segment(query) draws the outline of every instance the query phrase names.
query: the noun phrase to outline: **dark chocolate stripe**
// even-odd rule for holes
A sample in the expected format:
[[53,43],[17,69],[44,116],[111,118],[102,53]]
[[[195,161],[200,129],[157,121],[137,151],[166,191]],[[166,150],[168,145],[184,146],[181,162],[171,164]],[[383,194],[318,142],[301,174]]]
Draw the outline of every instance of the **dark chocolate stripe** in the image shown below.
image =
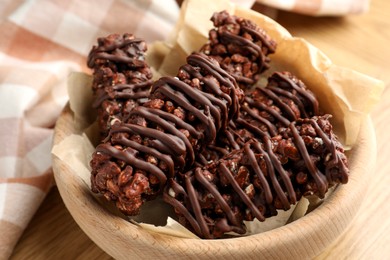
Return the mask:
[[197,167],[201,167],[207,165],[209,162],[202,153],[201,153],[197,155],[197,160],[195,162],[194,166]]
[[240,149],[240,145],[235,141],[234,134],[232,133],[233,131],[230,127],[229,129],[225,131],[226,138],[227,138],[230,145],[232,149],[236,150]]
[[[280,161],[272,150],[271,141],[269,138],[265,137],[263,140],[266,147],[268,153],[276,170],[277,170],[282,179],[289,196],[291,204],[295,204],[297,200],[295,191],[288,173],[287,172],[283,167]],[[291,208],[289,206],[287,209]]]
[[274,92],[280,96],[283,96],[291,100],[297,105],[299,109],[301,114],[301,118],[305,118],[309,116],[304,105],[300,99],[295,95],[294,95],[289,91],[282,89],[278,87],[273,87],[267,86],[267,90],[268,89]]
[[348,168],[340,157],[340,154],[336,148],[335,144],[332,140],[332,133],[330,133],[330,137],[327,136],[325,132],[321,129],[316,121],[312,119],[309,120],[309,121],[323,141],[329,151],[331,151],[332,155],[332,162],[327,164],[326,167],[326,177],[327,175],[329,181],[333,179],[328,175],[332,174],[329,172],[331,168],[338,165],[340,167],[341,165],[340,173],[341,171],[341,183],[347,183],[348,179]]
[[241,36],[235,35],[229,32],[225,31],[223,31],[223,32],[221,35],[221,40],[224,42],[237,44],[237,45],[241,46],[249,51],[249,52],[257,57],[263,55],[261,49],[262,48],[251,41]]
[[[210,107],[213,114],[212,114],[215,119],[216,129],[225,128],[228,121],[228,112],[227,105],[232,102],[230,96],[226,94],[221,91],[219,86],[216,84],[215,80],[211,80],[207,78],[202,76],[202,74],[189,64],[184,65],[180,68],[186,72],[193,77],[199,79],[202,85],[202,83],[209,87],[209,89],[213,91],[213,94],[209,93],[203,92],[202,93],[206,98],[210,100],[210,103],[214,104],[217,106]],[[203,69],[209,69],[209,67],[203,64]],[[213,111],[219,107],[218,114]],[[195,60],[197,61],[192,63],[199,63],[199,61]],[[199,64],[194,64],[197,65]]]
[[129,100],[130,99],[136,100],[149,97],[149,90],[144,90],[146,91],[130,92],[125,93],[123,92],[113,92],[112,96],[111,96],[105,91],[100,91],[95,93],[97,93],[95,97],[94,101],[92,105],[93,108],[99,108],[105,100],[110,100],[125,99]]
[[258,88],[258,89],[276,103],[279,109],[280,107],[281,111],[285,112],[287,116],[290,121],[294,121],[298,119],[297,118],[293,110],[286,104],[276,95],[269,89],[265,88]]
[[259,102],[255,102],[254,100],[249,97],[245,97],[245,102],[246,102],[251,106],[255,107],[267,112],[284,125],[287,126],[290,124],[290,121],[286,118],[281,115],[276,111],[270,107],[267,106]]
[[244,147],[244,150],[248,157],[252,168],[258,177],[260,181],[262,187],[265,194],[266,202],[270,204],[272,203],[273,199],[272,192],[264,174],[261,169],[256,159],[253,151],[250,146],[253,145],[256,150],[260,152],[264,152],[261,148],[260,143],[256,142],[251,143],[247,142]]
[[122,48],[122,47],[136,43],[139,43],[145,41],[139,38],[129,39],[127,39],[119,38],[118,40],[110,45],[102,45],[96,48],[96,51],[99,52],[108,52],[118,48]]
[[168,112],[161,110],[150,108],[143,107],[146,109],[147,109],[154,114],[157,115],[165,120],[169,121],[173,123],[179,128],[181,128],[189,131],[190,135],[195,137],[197,139],[203,139],[203,134],[201,131],[197,130],[191,125],[187,123],[178,117]]
[[[277,134],[277,130],[275,125],[268,120],[255,113],[248,105],[249,104],[245,103],[242,106],[242,110],[244,111],[253,118],[258,121],[264,124],[268,129],[269,133],[271,136],[275,136]],[[266,133],[265,131],[264,133],[259,136],[261,136],[268,135],[267,131]],[[259,130],[261,131],[260,128]]]
[[[120,62],[129,63],[128,65],[135,67],[145,67],[146,63],[143,57],[143,51],[142,54],[134,53],[134,55],[138,58],[136,59],[129,57],[129,55],[120,57],[118,55],[106,53],[114,50],[122,48],[129,45],[142,43],[144,40],[135,38],[131,39],[117,38],[112,44],[108,45],[99,43],[99,46],[92,49],[92,50],[88,56],[87,65],[88,67],[93,68],[97,59],[102,59],[109,60],[115,62]],[[105,39],[98,39],[103,41]]]
[[263,156],[263,158],[266,164],[268,175],[270,178],[275,191],[282,204],[283,204],[285,209],[289,209],[290,208],[290,204],[288,199],[279,182],[276,176],[275,168],[274,167],[273,162],[275,161],[275,157],[274,156],[272,160],[271,158],[271,154],[270,153],[275,156],[272,151],[270,144],[269,139],[265,137],[263,140],[266,140],[265,145],[265,151],[259,147],[261,149]]
[[162,78],[154,84],[152,92],[155,93],[159,92],[165,96],[168,97],[177,104],[187,111],[191,112],[192,114],[200,120],[205,127],[205,133],[206,141],[209,143],[216,138],[216,131],[214,123],[211,117],[206,115],[205,113],[194,106],[186,99],[182,93],[172,89],[171,85],[175,85],[183,86],[183,90],[187,87],[191,89],[187,84],[176,79],[164,77]]
[[[234,77],[221,68],[218,63],[214,60],[212,60],[203,54],[195,53],[187,57],[187,63],[193,65],[198,66],[204,69],[217,79],[218,82],[230,90],[234,90],[236,87]],[[213,92],[217,95],[227,100],[229,105],[233,105],[234,103],[229,95],[223,92],[220,88],[221,87],[214,84],[210,84],[209,87],[213,88]],[[232,97],[236,97],[233,94]],[[215,63],[210,62],[215,61]]]
[[256,136],[256,134],[260,137],[268,136],[269,134],[268,132],[264,132],[264,131],[257,127],[252,124],[248,123],[248,121],[247,121],[240,117],[241,118],[236,119],[236,123],[245,129],[246,129],[250,131]]
[[139,106],[135,108],[129,113],[129,116],[135,115],[139,115],[143,117],[149,121],[157,124],[166,131],[180,138],[184,143],[186,147],[186,152],[190,155],[188,158],[188,163],[191,164],[193,163],[195,157],[193,148],[186,136],[173,125],[167,121],[155,114],[154,113],[155,109],[151,109],[144,107]]
[[160,181],[160,186],[161,186],[165,185],[167,178],[162,170],[160,169],[156,166],[152,164],[146,162],[137,158],[132,154],[124,149],[123,151],[119,150],[107,143],[102,143],[104,144],[99,144],[96,148],[96,152],[99,153],[103,153],[115,158],[119,159],[129,164],[134,166],[139,169],[143,170],[152,174],[156,176]]
[[299,151],[304,161],[309,172],[315,181],[316,182],[320,197],[324,197],[326,192],[328,188],[328,184],[329,184],[325,177],[313,163],[308,152],[304,142],[302,138],[299,134],[294,122],[292,123],[291,123],[289,127],[291,129],[293,136],[294,140],[293,138],[295,144]]
[[298,92],[301,96],[305,97],[305,100],[309,101],[309,102],[311,105],[315,116],[319,114],[319,106],[318,101],[314,95],[309,91],[299,86],[291,79],[286,75],[280,72],[276,72],[272,75],[275,76],[277,76],[287,82],[290,86],[291,87]]
[[113,62],[122,63],[124,63],[131,68],[140,68],[145,67],[145,62],[144,60],[140,60],[126,56],[120,56],[112,54],[100,52],[93,54],[88,64],[89,67],[93,67],[93,65],[97,59],[109,60]]
[[149,90],[145,90],[147,91],[140,91],[133,93],[119,92],[115,92],[114,95],[116,99],[138,99],[145,98],[149,97]]
[[197,193],[192,184],[190,177],[187,175],[185,175],[184,179],[189,200],[192,206],[195,216],[196,219],[199,224],[201,231],[201,232],[205,238],[211,238],[208,226],[202,214],[200,205],[197,197]]
[[211,150],[216,151],[224,155],[227,155],[229,152],[229,150],[225,149],[225,148],[213,145],[210,145],[206,147]]
[[93,103],[92,102],[92,107],[96,109],[100,107],[104,101],[110,99],[110,97],[107,92],[103,89],[98,89],[95,93]]
[[[241,83],[245,83],[245,84],[250,86],[251,85],[255,84],[255,80],[252,79],[244,76],[237,75],[237,73],[234,73],[233,75],[236,81]],[[221,64],[221,67],[225,68],[223,69],[228,69],[228,68],[225,64]]]
[[161,152],[165,152],[173,156],[179,156],[185,153],[186,149],[185,145],[181,139],[177,137],[170,134],[165,133],[155,129],[144,127],[138,125],[132,124],[124,124],[126,123],[116,126],[111,129],[111,134],[120,132],[125,133],[137,134],[142,136],[151,138],[150,144],[156,145]]
[[247,26],[243,25],[241,25],[242,30],[245,31],[249,32],[252,36],[256,36],[254,38],[260,39],[262,44],[262,45],[266,46],[266,47],[269,51],[273,53],[276,50],[275,45],[272,45],[270,44],[274,42],[272,41],[267,40],[265,36],[262,32],[263,31],[257,31]]
[[258,220],[263,221],[265,220],[265,218],[256,206],[245,193],[240,187],[236,180],[234,178],[230,171],[226,166],[224,163],[220,163],[218,168],[224,175],[232,186],[235,191],[239,196],[243,202],[244,203],[246,204],[253,214]]
[[[174,163],[171,156],[164,154],[161,153],[157,150],[128,139],[122,135],[118,138],[120,139],[115,139],[115,143],[113,140],[113,145],[119,144],[125,146],[132,148],[136,151],[151,155],[155,157],[160,160],[165,162],[168,168],[168,176],[173,178],[174,174]],[[161,176],[156,176],[160,179]]]
[[[225,117],[224,121],[227,121],[227,108],[225,104],[219,99],[211,94],[198,90],[183,82],[179,81],[182,84],[177,84],[176,80],[168,77],[164,77],[160,79],[169,84],[169,86],[178,88],[181,93],[185,93],[185,95],[189,97],[200,105],[205,108],[208,107],[214,119],[215,129],[219,130],[221,126],[221,110],[225,112]],[[221,106],[220,110],[212,103],[216,103]]]
[[[213,81],[207,80],[205,82],[212,90],[215,95],[226,101],[229,108],[229,117],[231,118],[239,112],[240,103],[236,92],[238,89],[234,77],[221,68],[215,60],[215,64],[211,62],[210,58],[207,59],[205,55],[200,53],[196,53],[187,57],[188,63],[203,68],[216,78],[220,85],[216,85]],[[221,85],[228,89],[229,89],[230,95],[224,93],[221,89]]]
[[227,217],[232,224],[236,226],[240,226],[241,225],[228,204],[222,196],[218,189],[207,180],[202,173],[201,174],[202,170],[203,169],[197,168],[195,170],[195,179],[203,185],[205,189],[211,193],[216,200],[217,202],[225,213]]
[[112,86],[113,91],[114,90],[119,90],[117,91],[129,89],[135,90],[140,89],[144,89],[145,87],[150,88],[150,87],[153,82],[153,80],[148,80],[141,82],[137,83],[121,84],[117,84]]
[[176,210],[185,217],[190,224],[194,230],[195,234],[196,234],[201,237],[202,233],[201,229],[197,221],[182,203],[172,197],[168,194],[164,192],[163,197],[164,201],[168,203],[174,207],[175,209]]

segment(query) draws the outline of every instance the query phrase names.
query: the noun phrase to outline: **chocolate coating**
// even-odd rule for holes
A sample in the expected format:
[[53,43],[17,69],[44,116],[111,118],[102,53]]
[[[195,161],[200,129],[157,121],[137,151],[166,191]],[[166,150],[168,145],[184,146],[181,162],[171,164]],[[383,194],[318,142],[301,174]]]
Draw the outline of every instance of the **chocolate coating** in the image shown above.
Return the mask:
[[[98,145],[91,161],[92,173],[92,190],[104,194],[108,198],[116,201],[118,208],[128,215],[135,215],[139,213],[139,209],[143,202],[153,198],[161,192],[168,178],[172,178],[176,173],[190,168],[194,163],[196,154],[207,145],[213,142],[220,131],[224,130],[231,119],[238,116],[239,104],[243,98],[242,90],[237,87],[234,79],[218,66],[220,65],[203,54],[194,53],[187,58],[188,63],[180,68],[177,78],[169,77],[162,77],[152,85],[149,100],[141,105],[132,109],[121,123],[112,126],[109,135],[102,144]],[[125,171],[127,171],[128,181],[119,186],[119,177]],[[111,170],[112,162],[115,166],[116,175]],[[107,171],[107,164],[111,166]]]
[[276,214],[278,209],[287,210],[303,196],[314,195],[322,198],[331,185],[348,182],[348,165],[343,149],[332,131],[328,115],[320,116],[317,100],[301,81],[289,72],[275,72],[269,79],[266,87],[251,88],[258,81],[260,73],[269,68],[269,55],[275,51],[276,43],[261,29],[251,21],[231,15],[224,11],[213,15],[214,28],[209,32],[209,42],[203,46],[200,53],[195,53],[187,57],[187,63],[180,68],[177,77],[162,77],[151,86],[151,72],[144,60],[145,42],[128,35],[101,38],[88,57],[88,66],[94,69],[94,107],[98,108],[102,116],[103,134],[109,134],[97,147],[91,162],[92,173],[91,178],[92,190],[115,202],[118,208],[127,215],[137,215],[143,203],[156,197],[163,191],[163,199],[173,207],[181,223],[202,238],[222,238],[229,232],[245,234],[244,220],[250,221],[256,219],[262,221]]
[[178,178],[170,181],[170,185],[164,195],[164,200],[173,206],[179,216],[179,221],[202,238],[219,238],[224,236],[227,232],[234,231],[240,234],[245,233],[244,219],[250,221],[256,218],[260,221],[264,221],[268,217],[276,214],[276,209],[288,209],[299,200],[302,196],[312,194],[322,198],[330,186],[339,183],[346,183],[348,179],[348,164],[341,145],[333,133],[328,114],[327,116],[299,119],[285,127],[278,130],[278,135],[272,137],[264,135],[260,140],[251,140],[245,143],[242,149],[233,151],[218,161],[202,168],[198,167],[186,173],[182,179]]
[[260,73],[269,68],[270,59],[268,55],[274,53],[276,48],[276,42],[269,37],[263,29],[259,28],[256,24],[249,20],[232,15],[230,15],[225,11],[214,13],[211,19],[215,27],[209,33],[209,42],[202,47],[201,52],[211,56],[219,62],[222,68],[234,77],[241,88],[245,89],[251,86],[258,81]]
[[122,121],[123,117],[127,115],[132,108],[137,106],[145,101],[149,95],[149,91],[152,83],[152,74],[150,69],[145,60],[145,53],[147,49],[145,42],[141,39],[136,38],[130,34],[119,35],[117,34],[112,34],[106,37],[98,39],[98,45],[94,46],[88,56],[88,60],[87,64],[93,71],[93,83],[92,87],[94,94],[93,108],[97,109],[98,113],[98,122],[101,135],[102,138],[106,137],[112,125]]
[[207,147],[198,157],[199,164],[204,165],[211,160],[217,160],[232,150],[242,148],[245,143],[252,138],[259,139],[265,136],[275,136],[278,132],[278,128],[287,126],[292,122],[300,118],[306,118],[319,114],[318,102],[313,93],[302,82],[289,72],[274,72],[268,79],[268,83],[266,87],[257,87],[247,91],[243,102],[240,108],[240,113],[238,118],[234,122],[230,122],[228,127],[225,131],[220,133],[215,143]]

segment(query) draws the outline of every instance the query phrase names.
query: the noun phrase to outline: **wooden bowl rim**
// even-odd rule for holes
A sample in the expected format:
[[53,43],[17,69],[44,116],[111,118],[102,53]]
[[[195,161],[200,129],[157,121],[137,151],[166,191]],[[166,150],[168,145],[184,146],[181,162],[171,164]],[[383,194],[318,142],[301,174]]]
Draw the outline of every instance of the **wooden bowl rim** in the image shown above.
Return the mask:
[[[288,253],[289,258],[313,257],[321,252],[335,240],[349,224],[358,211],[368,185],[371,170],[375,164],[376,152],[375,132],[369,116],[362,123],[357,144],[350,153],[349,159],[351,172],[349,183],[338,187],[334,192],[321,206],[302,218],[279,228],[255,235],[230,239],[209,240],[193,239],[185,239],[149,231],[132,224],[117,216],[113,215],[101,206],[86,189],[79,189],[85,184],[70,168],[66,163],[53,156],[53,169],[56,182],[61,196],[70,213],[81,228],[99,247],[115,258],[126,258],[130,255],[141,258],[147,256],[157,256],[161,259],[173,257],[180,258],[201,256],[223,258],[235,256],[247,258],[253,256],[269,259],[283,257]],[[54,136],[54,145],[60,142],[75,131],[73,124],[73,114],[68,103],[57,121]]]

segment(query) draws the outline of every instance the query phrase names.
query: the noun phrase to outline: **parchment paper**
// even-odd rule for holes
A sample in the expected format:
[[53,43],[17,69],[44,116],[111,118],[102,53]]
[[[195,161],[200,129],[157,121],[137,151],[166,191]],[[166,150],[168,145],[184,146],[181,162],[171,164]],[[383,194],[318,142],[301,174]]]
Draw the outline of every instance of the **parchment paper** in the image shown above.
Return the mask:
[[[179,19],[174,31],[166,42],[157,42],[149,47],[147,60],[155,73],[155,79],[161,75],[175,75],[180,65],[184,64],[186,56],[199,48],[207,41],[208,31],[213,27],[209,17],[216,11],[226,10],[239,16],[250,19],[266,30],[277,42],[278,46],[275,54],[271,56],[272,61],[269,73],[278,70],[287,70],[297,75],[318,97],[322,111],[333,114],[334,131],[339,135],[342,144],[351,149],[356,140],[362,119],[367,116],[377,102],[383,89],[383,82],[351,70],[334,65],[323,53],[303,39],[293,37],[282,27],[271,19],[253,11],[236,7],[227,0],[218,1],[192,0],[184,2]],[[53,147],[53,154],[68,164],[80,178],[84,179],[85,185],[90,186],[90,173],[89,162],[93,152],[96,132],[94,123],[95,113],[91,108],[92,95],[91,84],[91,77],[81,73],[73,73],[69,79],[69,90],[70,106],[74,113],[74,122],[77,126],[78,132],[65,138],[62,142]],[[171,213],[169,208],[161,202],[157,201],[143,206],[141,215],[131,220],[131,222],[153,231],[181,237],[192,238],[197,237],[174,220],[168,217]],[[299,203],[286,212],[280,212],[277,217],[270,218],[263,222],[254,221],[246,223],[248,230],[248,235],[266,231],[286,224],[303,216],[306,212],[310,203],[307,199],[302,199]],[[151,215],[158,216],[165,215],[164,219],[152,219]],[[321,202],[312,200],[310,208]],[[161,225],[166,227],[156,227],[152,224]],[[111,207],[103,201],[104,206]],[[156,214],[147,214],[154,211]]]
[[290,71],[303,81],[316,95],[319,101],[322,111],[333,115],[332,123],[335,131],[346,148],[351,148],[356,141],[362,120],[370,113],[379,100],[384,87],[383,82],[347,68],[341,67],[334,64],[322,52],[302,38],[292,37],[288,31],[273,20],[254,11],[235,6],[228,1],[214,1],[201,0],[186,2],[181,11],[180,20],[166,45],[169,50],[157,70],[162,74],[169,75],[175,75],[179,66],[185,63],[185,59],[192,51],[197,50],[207,41],[209,30],[213,27],[209,17],[217,10],[226,10],[238,16],[250,19],[263,28],[278,44],[275,54],[271,55],[271,69],[263,75],[266,77],[274,71]]

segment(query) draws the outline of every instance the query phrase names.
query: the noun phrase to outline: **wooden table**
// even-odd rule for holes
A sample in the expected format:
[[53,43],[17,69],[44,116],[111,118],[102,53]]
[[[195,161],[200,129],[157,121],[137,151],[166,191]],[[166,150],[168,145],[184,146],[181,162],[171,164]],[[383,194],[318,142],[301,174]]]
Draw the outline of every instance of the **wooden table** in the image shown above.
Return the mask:
[[[390,142],[390,114],[390,51],[388,47],[390,42],[390,2],[386,0],[372,0],[369,13],[359,16],[354,16],[339,18],[314,18],[280,11],[277,21],[285,27],[295,36],[303,37],[316,46],[332,59],[334,63],[351,68],[385,81],[386,87],[381,102],[372,114],[372,118],[376,129],[378,144],[378,153],[376,171],[370,185],[368,193],[359,213],[344,234],[339,237],[335,243],[317,258],[322,259],[390,259],[390,188],[390,167],[387,161],[390,154],[387,142]],[[17,245],[11,259],[111,259],[86,236],[73,220],[63,203],[57,189],[53,188],[33,218]]]

